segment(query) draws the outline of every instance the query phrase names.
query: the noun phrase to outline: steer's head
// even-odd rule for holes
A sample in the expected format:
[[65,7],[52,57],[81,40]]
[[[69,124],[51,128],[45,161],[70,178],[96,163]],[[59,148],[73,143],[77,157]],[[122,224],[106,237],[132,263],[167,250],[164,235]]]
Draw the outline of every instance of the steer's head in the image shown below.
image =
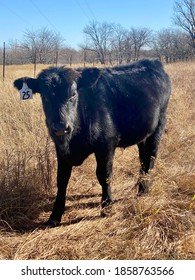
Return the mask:
[[46,120],[46,124],[48,128],[50,134],[56,143],[60,145],[66,140],[70,139],[73,132],[76,126],[77,118],[77,106],[78,102],[77,81],[79,77],[79,73],[77,71],[70,69],[61,67],[59,68],[51,68],[44,70],[40,73],[36,79],[25,77],[18,79],[14,81],[14,86],[20,91],[26,94],[31,93],[40,93],[42,101],[43,109],[45,114]]

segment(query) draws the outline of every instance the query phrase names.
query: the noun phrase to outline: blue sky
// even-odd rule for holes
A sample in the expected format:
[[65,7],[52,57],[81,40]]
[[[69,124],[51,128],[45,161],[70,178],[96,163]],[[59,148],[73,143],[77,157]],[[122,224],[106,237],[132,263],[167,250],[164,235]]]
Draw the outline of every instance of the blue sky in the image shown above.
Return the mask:
[[66,40],[65,43],[69,46],[77,48],[79,43],[82,43],[84,38],[83,31],[84,27],[92,20],[120,23],[124,28],[139,27],[147,27],[155,31],[165,28],[173,27],[172,20],[174,0],[0,0],[0,24],[1,28],[0,35],[0,46],[2,46],[4,41],[7,43],[11,40],[22,40],[25,30],[30,29],[36,30],[45,27],[58,33]]

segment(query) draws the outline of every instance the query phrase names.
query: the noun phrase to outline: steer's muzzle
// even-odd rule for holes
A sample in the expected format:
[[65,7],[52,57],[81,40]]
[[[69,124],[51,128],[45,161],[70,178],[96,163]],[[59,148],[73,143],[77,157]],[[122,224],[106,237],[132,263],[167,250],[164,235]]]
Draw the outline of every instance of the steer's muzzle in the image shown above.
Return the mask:
[[71,130],[71,128],[69,124],[65,125],[67,126],[63,125],[64,126],[59,125],[52,128],[54,134],[58,137],[64,136],[70,134]]

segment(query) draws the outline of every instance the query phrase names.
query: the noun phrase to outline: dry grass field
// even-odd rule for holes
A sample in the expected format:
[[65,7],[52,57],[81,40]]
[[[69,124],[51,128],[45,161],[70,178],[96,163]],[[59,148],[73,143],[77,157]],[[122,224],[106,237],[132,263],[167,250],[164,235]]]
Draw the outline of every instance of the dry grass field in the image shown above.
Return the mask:
[[135,184],[138,177],[139,165],[137,148],[118,149],[114,161],[114,171],[112,187],[114,203],[108,216],[103,218],[100,214],[101,188],[98,184],[95,174],[96,165],[94,157],[90,156],[82,166],[74,168],[69,184],[67,196],[67,210],[63,217],[62,223],[60,227],[49,229],[41,229],[41,224],[49,217],[55,196],[56,189],[55,185],[56,167],[55,151],[46,129],[39,95],[28,101],[20,101],[18,92],[12,86],[13,80],[19,77],[33,74],[33,66],[10,66],[6,68],[6,78],[4,84],[0,80],[0,237],[0,259],[77,259],[98,259],[195,259],[195,62],[169,64],[166,69],[172,79],[172,94],[169,105],[166,130],[161,142],[157,164],[151,176],[151,188],[149,194],[137,198]]

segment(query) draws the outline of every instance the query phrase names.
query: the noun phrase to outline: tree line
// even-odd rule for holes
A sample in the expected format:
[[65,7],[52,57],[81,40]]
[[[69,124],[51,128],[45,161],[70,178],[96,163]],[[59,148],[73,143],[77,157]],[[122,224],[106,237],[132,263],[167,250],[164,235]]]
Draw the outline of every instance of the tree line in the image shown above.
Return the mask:
[[[173,62],[183,60],[189,60],[194,58],[195,50],[195,0],[176,0],[174,6],[173,21],[177,28],[171,28],[163,29],[157,32],[145,27],[141,28],[132,27],[128,30],[119,24],[113,23],[93,21],[89,22],[83,29],[84,40],[79,46],[79,50],[65,46],[63,38],[55,32],[46,28],[34,31],[32,30],[26,30],[24,33],[23,41],[19,42],[10,42],[6,47],[6,64],[25,64],[29,63],[52,64],[65,64],[88,63],[113,64],[119,64],[128,63],[132,61],[136,61],[144,57],[157,58],[166,62]],[[2,58],[3,49],[0,49],[0,57]]]

